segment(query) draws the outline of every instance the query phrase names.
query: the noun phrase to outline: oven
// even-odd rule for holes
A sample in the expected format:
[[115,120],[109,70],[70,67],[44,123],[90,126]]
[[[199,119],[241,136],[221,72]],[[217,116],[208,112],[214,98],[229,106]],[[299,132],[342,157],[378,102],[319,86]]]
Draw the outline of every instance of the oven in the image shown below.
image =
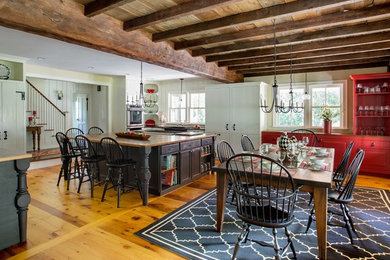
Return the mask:
[[127,130],[138,130],[142,129],[143,125],[143,111],[142,107],[138,106],[128,106],[127,111],[127,116],[126,114],[127,122]]

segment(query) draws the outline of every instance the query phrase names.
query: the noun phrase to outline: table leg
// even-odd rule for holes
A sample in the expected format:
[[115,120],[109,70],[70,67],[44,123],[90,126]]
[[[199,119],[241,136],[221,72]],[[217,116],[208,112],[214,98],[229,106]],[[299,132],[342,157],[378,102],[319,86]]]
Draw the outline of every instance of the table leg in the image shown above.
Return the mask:
[[35,152],[36,146],[36,142],[35,131],[32,131],[33,143],[33,149]]
[[226,192],[227,188],[226,186],[227,182],[226,177],[226,173],[223,171],[218,171],[217,174],[217,186],[216,190],[217,196],[217,225],[216,227],[218,232],[221,232],[223,227],[224,215],[225,204],[226,198]]
[[321,187],[314,187],[314,201],[316,221],[317,232],[317,236],[319,252],[319,259],[327,259],[327,247],[326,249],[327,243],[327,207],[328,189]]
[[138,148],[140,149],[140,155],[139,159],[140,165],[140,170],[138,173],[138,180],[140,181],[141,185],[141,191],[142,195],[143,203],[144,206],[148,205],[148,201],[149,183],[151,177],[151,173],[149,169],[149,158],[151,151],[151,147],[146,147],[142,148]]
[[38,151],[40,151],[40,134],[42,133],[38,132],[37,135],[37,141],[38,147]]

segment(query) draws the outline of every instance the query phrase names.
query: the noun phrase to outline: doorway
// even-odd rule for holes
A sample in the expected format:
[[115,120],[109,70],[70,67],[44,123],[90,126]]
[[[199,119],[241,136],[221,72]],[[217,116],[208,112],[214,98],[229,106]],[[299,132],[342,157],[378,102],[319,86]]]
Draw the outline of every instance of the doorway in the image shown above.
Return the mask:
[[80,129],[85,133],[87,133],[88,129],[88,94],[85,94],[75,93],[73,97],[73,117],[72,115],[73,121],[72,126]]

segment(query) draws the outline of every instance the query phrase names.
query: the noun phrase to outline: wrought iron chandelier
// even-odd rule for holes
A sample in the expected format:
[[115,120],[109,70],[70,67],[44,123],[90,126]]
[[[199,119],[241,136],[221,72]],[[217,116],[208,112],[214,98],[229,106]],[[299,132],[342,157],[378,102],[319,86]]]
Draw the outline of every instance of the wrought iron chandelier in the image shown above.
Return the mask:
[[[302,106],[298,106],[298,103],[294,104],[292,85],[292,66],[291,49],[290,50],[290,92],[289,90],[290,98],[287,107],[281,99],[279,102],[278,88],[276,74],[276,60],[277,56],[276,51],[276,29],[275,20],[273,21],[274,29],[273,27],[274,39],[274,82],[272,87],[273,91],[273,97],[272,102],[270,106],[267,106],[266,99],[262,100],[261,98],[260,102],[260,106],[261,110],[265,113],[271,113],[274,109],[276,113],[286,113],[293,112],[298,113],[302,112],[303,108],[303,103]],[[291,48],[291,44],[290,47]]]

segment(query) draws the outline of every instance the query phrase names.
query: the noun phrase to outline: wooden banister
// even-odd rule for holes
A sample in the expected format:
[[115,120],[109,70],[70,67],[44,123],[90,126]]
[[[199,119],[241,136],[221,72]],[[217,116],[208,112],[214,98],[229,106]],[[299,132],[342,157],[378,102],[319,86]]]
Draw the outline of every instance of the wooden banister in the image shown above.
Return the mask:
[[66,113],[64,112],[60,109],[51,101],[38,89],[30,82],[27,80],[25,81],[36,91],[47,101],[57,110],[64,116],[66,116]]

